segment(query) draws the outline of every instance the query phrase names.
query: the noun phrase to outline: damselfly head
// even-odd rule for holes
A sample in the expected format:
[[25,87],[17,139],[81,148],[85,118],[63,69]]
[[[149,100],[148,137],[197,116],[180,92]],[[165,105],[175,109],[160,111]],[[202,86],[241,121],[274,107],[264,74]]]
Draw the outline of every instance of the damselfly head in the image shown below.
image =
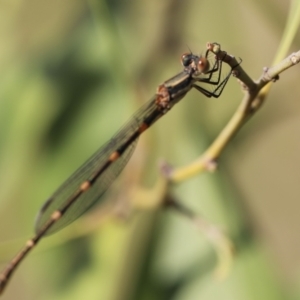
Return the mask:
[[208,59],[206,57],[202,56],[200,56],[196,67],[198,72],[201,73],[206,73],[208,72],[210,68],[210,64]]
[[194,55],[190,52],[188,53],[186,53],[182,54],[181,58],[181,62],[184,67],[188,67],[193,61]]

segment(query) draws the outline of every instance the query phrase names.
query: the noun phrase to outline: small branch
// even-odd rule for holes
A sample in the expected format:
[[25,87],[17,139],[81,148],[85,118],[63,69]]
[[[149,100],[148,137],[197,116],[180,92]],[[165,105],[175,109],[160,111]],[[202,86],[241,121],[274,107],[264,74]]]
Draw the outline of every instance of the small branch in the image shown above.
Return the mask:
[[239,106],[228,123],[215,140],[202,155],[202,156],[192,163],[181,168],[174,169],[169,165],[165,163],[161,165],[161,176],[155,185],[151,190],[137,189],[134,192],[132,204],[137,209],[153,209],[165,205],[175,210],[192,221],[207,237],[215,248],[219,259],[218,272],[221,277],[228,272],[233,256],[233,246],[229,238],[216,226],[210,223],[202,217],[198,216],[191,210],[184,206],[169,195],[168,190],[170,184],[179,182],[187,179],[203,171],[214,171],[217,167],[217,160],[224,149],[233,137],[242,127],[258,110],[264,102],[266,94],[264,89],[270,86],[269,83],[278,80],[279,74],[300,62],[300,51],[292,54],[273,67],[269,68],[265,68],[261,76],[257,81],[253,81],[243,68],[238,60],[234,57],[221,50],[218,44],[209,43],[207,47],[214,52],[217,58],[230,65],[233,70],[233,74],[241,85],[244,92],[244,96]]
[[[261,76],[256,82],[252,81],[251,79],[236,59],[218,48],[214,48],[214,44],[208,43],[207,47],[215,53],[217,57],[230,65],[233,70],[233,75],[237,78],[243,89],[245,94],[241,103],[228,123],[215,140],[204,153],[202,156],[192,163],[181,168],[175,169],[169,174],[169,180],[172,182],[180,182],[206,170],[211,171],[210,167],[213,162],[215,165],[218,158],[229,142],[242,127],[258,110],[264,102],[269,88],[268,83],[275,81],[279,78],[279,74],[291,67],[299,63],[300,59],[300,51],[293,53],[276,65],[270,68],[264,68],[263,74]],[[265,90],[264,87],[268,87]]]
[[274,66],[270,68],[265,68],[263,73],[257,82],[257,85],[260,91],[258,95],[255,100],[254,99],[252,106],[255,113],[261,106],[264,102],[265,98],[267,95],[269,91],[270,87],[270,85],[266,85],[267,83],[272,82],[273,82],[279,79],[279,74],[292,67],[300,62],[300,51],[293,53]]
[[204,217],[197,215],[190,209],[179,202],[171,195],[167,194],[165,200],[165,205],[171,208],[177,210],[175,211],[188,219],[192,221],[195,226],[201,233],[205,235],[210,242],[214,249],[217,255],[218,259],[218,263],[215,270],[215,274],[217,278],[222,279],[227,276],[232,264],[235,252],[234,246],[229,237],[217,226],[206,220]]

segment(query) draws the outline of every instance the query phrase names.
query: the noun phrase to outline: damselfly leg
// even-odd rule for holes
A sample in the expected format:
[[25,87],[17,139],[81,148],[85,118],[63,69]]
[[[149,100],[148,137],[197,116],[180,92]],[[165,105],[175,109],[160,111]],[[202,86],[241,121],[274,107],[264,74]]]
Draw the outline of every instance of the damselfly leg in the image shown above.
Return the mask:
[[[182,61],[183,65],[188,65],[194,64],[199,71],[193,74],[194,82],[192,86],[202,93],[207,97],[213,97],[218,98],[221,94],[229,79],[231,74],[231,68],[228,68],[224,73],[222,69],[223,63],[222,57],[217,57],[210,47],[206,51],[204,56],[197,56],[191,53],[187,53],[182,55]],[[224,57],[227,55],[226,52],[221,53]]]

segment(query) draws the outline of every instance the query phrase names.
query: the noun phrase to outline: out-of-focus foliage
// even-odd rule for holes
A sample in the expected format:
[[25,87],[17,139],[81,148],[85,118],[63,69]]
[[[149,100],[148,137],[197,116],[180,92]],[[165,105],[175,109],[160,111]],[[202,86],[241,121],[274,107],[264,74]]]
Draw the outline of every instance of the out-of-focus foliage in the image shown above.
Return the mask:
[[[243,59],[243,67],[255,79],[261,74],[262,68],[271,64],[281,41],[289,9],[289,3],[285,1],[230,1],[189,0],[73,1],[13,0],[0,2],[0,221],[0,260],[3,267],[33,232],[34,216],[43,202],[64,179],[82,163],[124,123],[138,107],[154,94],[158,85],[181,70],[179,59],[182,53],[191,50],[198,54],[204,50],[206,42],[219,42],[226,51]],[[201,299],[260,300],[299,299],[300,259],[299,212],[300,144],[299,65],[283,74],[272,89],[265,106],[243,129],[231,143],[219,161],[220,171],[215,174],[204,174],[171,189],[182,202],[209,220],[225,229],[238,247],[229,276],[220,282],[213,274],[217,261],[212,245],[188,221],[170,210],[136,213],[127,220],[98,221],[96,208],[92,214],[87,214],[63,231],[43,240],[17,271],[4,294],[3,299],[41,300],[116,299],[165,299],[188,300]],[[151,188],[159,173],[158,162],[162,157],[175,166],[186,164],[200,155],[226,123],[242,98],[239,85],[232,78],[220,99],[211,100],[193,91],[141,138],[132,159],[107,197],[108,202],[125,195],[125,187],[138,184],[134,174],[138,174],[138,183]],[[299,50],[299,34],[291,46],[289,51]],[[83,233],[92,223],[97,229]]]

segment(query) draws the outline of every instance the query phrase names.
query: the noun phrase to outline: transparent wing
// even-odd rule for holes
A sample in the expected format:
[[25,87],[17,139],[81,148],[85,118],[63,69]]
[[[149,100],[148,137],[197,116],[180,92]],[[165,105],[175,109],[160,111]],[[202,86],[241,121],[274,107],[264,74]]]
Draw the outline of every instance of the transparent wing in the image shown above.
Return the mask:
[[[154,101],[154,97],[138,110],[128,123],[117,132],[113,138],[104,145],[88,160],[67,180],[61,185],[58,189],[44,204],[40,210],[36,220],[35,229],[38,233],[50,218],[52,213],[56,210],[62,209],[69,199],[73,197],[83,182],[90,179],[99,170],[106,164],[111,154],[127,142],[133,133],[137,131],[145,118],[152,114],[157,109]],[[61,229],[71,223],[85,212],[92,206],[99,201],[101,197],[124,168],[132,154],[137,142],[136,138],[126,149],[117,160],[111,163],[104,171],[97,175],[96,179],[92,186],[86,191],[82,193],[57,222],[48,230],[46,234],[51,234]]]

